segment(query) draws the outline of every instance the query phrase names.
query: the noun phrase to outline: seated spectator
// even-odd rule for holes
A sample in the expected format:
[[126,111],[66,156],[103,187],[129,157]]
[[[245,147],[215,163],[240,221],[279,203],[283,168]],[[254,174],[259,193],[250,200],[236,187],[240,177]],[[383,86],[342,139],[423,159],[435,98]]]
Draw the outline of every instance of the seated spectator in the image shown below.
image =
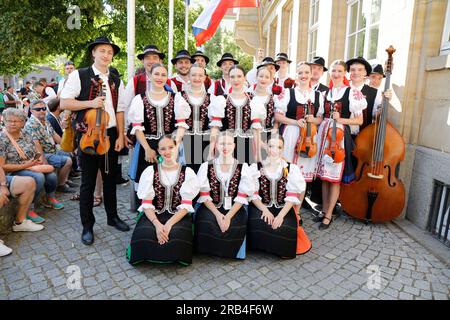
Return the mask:
[[[68,126],[66,125],[70,124],[70,119],[67,117],[70,115],[60,109],[60,98],[52,98],[48,103],[48,111],[46,117],[46,122],[50,123],[57,135],[62,139],[63,131]],[[75,153],[71,153],[60,151],[60,153],[71,157],[72,163],[72,167],[68,177],[75,177],[80,175],[76,173],[78,169],[76,154]],[[74,187],[76,185],[68,179],[66,182],[70,187]]]
[[68,177],[72,167],[72,161],[69,153],[59,150],[57,150],[57,146],[61,141],[61,136],[57,135],[50,124],[46,120],[46,115],[47,107],[43,100],[36,100],[31,103],[30,108],[32,114],[26,123],[24,130],[30,135],[36,145],[36,151],[44,155],[43,162],[45,164],[49,164],[58,169],[58,182],[57,191],[67,193],[73,193],[74,191],[67,185]]
[[[0,208],[9,203],[9,196],[11,196],[18,199],[19,204],[18,209],[13,226],[13,231],[17,232],[22,231],[38,231],[43,229],[43,226],[35,223],[30,220],[26,219],[27,213],[32,202],[36,186],[33,178],[29,177],[21,177],[5,176],[4,170],[0,166]],[[6,246],[2,240],[0,240],[0,257],[5,256],[11,253],[13,250]]]
[[32,177],[36,184],[33,203],[30,207],[31,211],[28,213],[27,218],[36,223],[43,223],[45,219],[37,215],[34,209],[36,201],[41,191],[45,188],[46,196],[46,202],[42,205],[56,209],[63,209],[64,205],[55,198],[55,192],[57,184],[57,177],[55,172],[43,173],[30,170],[33,166],[38,165],[43,163],[44,155],[37,152],[36,145],[33,141],[30,135],[22,130],[25,124],[26,116],[22,111],[12,108],[4,111],[3,115],[6,125],[0,134],[0,165],[4,171],[8,173],[12,176],[23,176]]

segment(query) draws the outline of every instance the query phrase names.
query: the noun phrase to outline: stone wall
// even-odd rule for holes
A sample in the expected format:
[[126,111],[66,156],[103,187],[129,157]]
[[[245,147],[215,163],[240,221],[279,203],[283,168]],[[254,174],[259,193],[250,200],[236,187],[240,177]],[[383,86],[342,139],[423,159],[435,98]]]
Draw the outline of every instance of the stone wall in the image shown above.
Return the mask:
[[426,228],[428,220],[433,189],[434,181],[437,180],[450,185],[450,154],[424,147],[418,146],[415,151],[415,156],[412,173],[413,178],[412,178],[409,190],[409,198],[408,198],[406,218],[422,229]]

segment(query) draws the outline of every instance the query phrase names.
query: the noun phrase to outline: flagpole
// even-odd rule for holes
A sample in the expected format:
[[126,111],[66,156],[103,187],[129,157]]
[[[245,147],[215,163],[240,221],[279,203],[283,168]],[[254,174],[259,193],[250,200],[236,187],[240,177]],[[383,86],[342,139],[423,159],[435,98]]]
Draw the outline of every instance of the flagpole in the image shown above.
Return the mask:
[[171,60],[173,57],[173,31],[174,25],[173,27],[174,19],[174,0],[169,0],[169,22],[168,43],[168,69],[169,77],[173,76],[172,75],[172,67]]
[[134,76],[134,72],[135,64],[134,66],[135,58],[135,0],[127,0],[127,66],[128,80]]
[[189,12],[189,0],[185,0],[185,49],[188,50],[188,30]]

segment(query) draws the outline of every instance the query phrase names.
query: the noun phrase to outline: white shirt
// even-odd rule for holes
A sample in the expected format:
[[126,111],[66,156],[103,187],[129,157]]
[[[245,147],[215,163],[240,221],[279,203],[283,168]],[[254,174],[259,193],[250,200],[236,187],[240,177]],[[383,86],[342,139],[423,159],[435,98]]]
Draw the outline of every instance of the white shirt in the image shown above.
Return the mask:
[[188,88],[189,83],[187,82],[182,78],[178,75],[176,75],[176,77],[170,79],[171,87],[174,93],[177,93],[178,91],[178,89],[175,83],[172,79],[174,79],[174,78],[178,81],[182,83],[182,91],[186,91]]
[[45,90],[46,95],[47,93],[47,97],[43,98],[43,101],[46,103],[48,103],[52,98],[56,98],[56,93],[54,89],[50,87],[46,87]]
[[[81,88],[81,82],[78,70],[75,70],[70,74],[64,87],[61,93],[61,99],[74,99],[80,96]],[[114,110],[111,92],[109,85],[106,85],[106,89],[105,110],[108,112],[109,116],[108,128],[116,127],[117,122]],[[121,80],[118,90],[118,101],[117,112],[123,112],[127,109],[124,103],[124,88],[123,83]],[[92,67],[94,74],[99,76],[104,82],[104,83],[108,83],[109,72],[103,75],[93,64]]]

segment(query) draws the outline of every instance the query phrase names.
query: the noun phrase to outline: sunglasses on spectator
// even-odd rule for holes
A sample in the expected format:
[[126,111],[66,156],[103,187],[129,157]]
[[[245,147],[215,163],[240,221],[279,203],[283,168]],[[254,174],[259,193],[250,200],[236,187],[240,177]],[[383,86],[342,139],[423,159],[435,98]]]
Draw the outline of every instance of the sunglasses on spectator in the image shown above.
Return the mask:
[[48,109],[46,107],[42,107],[40,108],[34,108],[31,110],[38,111],[45,111]]

